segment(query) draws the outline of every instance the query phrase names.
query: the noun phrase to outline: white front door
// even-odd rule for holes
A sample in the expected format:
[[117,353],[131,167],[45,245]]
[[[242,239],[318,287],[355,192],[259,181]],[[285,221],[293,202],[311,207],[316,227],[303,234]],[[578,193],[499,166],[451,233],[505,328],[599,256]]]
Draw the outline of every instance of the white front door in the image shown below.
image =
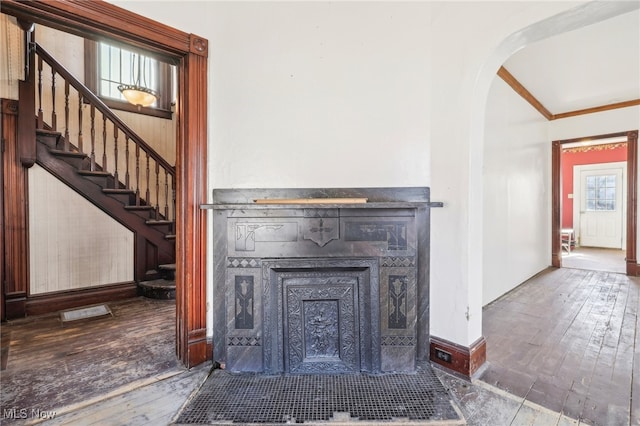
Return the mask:
[[580,189],[579,242],[581,246],[623,249],[624,186],[623,173],[624,166],[613,163],[611,165],[601,164],[599,168],[584,168],[580,170]]

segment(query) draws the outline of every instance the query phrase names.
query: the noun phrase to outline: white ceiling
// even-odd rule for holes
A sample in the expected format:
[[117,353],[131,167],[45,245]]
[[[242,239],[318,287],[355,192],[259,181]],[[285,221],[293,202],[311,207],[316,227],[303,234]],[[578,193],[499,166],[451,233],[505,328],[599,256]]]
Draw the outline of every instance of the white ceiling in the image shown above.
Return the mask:
[[557,114],[619,102],[640,99],[640,10],[636,10],[577,30],[569,32],[532,44],[517,52],[505,62],[504,67],[543,105],[553,114]]

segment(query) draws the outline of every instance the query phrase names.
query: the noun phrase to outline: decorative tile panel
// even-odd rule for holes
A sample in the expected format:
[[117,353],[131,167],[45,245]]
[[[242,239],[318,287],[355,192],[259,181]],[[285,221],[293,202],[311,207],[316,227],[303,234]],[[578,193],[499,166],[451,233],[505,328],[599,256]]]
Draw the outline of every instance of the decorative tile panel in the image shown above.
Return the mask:
[[235,226],[235,247],[236,251],[254,251],[256,242],[290,242],[297,241],[298,228],[296,222],[275,222],[273,223],[237,223]]
[[416,346],[416,338],[412,336],[382,336],[382,342],[381,340],[383,346]]
[[407,285],[408,281],[407,276],[401,275],[390,275],[388,281],[388,303],[389,305],[388,310],[389,314],[388,321],[388,329],[407,329]]
[[412,257],[384,257],[380,258],[380,263],[382,267],[411,267],[416,265],[415,261],[415,257],[411,256]]
[[235,329],[254,329],[254,276],[243,276],[237,275],[235,278]]
[[304,228],[303,233],[303,238],[314,242],[320,247],[324,247],[329,241],[339,239],[339,223],[337,218],[305,218],[303,224]]
[[246,258],[228,257],[227,260],[227,268],[259,268],[261,264],[261,260],[258,258]]
[[235,336],[231,337],[228,337],[227,342],[227,346],[261,346],[261,337],[255,337],[251,336],[247,337],[241,336]]
[[407,222],[395,222],[381,221],[379,222],[346,222],[345,241],[365,241],[386,242],[388,250],[392,251],[399,250],[407,250]]
[[323,277],[315,280],[293,279],[290,285],[283,283],[286,295],[285,302],[284,334],[285,364],[289,373],[335,373],[358,372],[360,367],[359,358],[357,280],[351,278],[344,283],[331,279],[325,285]]

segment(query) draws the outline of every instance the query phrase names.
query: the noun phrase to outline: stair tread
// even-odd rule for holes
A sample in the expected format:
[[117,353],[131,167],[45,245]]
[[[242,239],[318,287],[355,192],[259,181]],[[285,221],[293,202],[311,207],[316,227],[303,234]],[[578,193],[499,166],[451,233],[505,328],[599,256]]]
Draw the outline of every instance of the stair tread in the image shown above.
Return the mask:
[[82,170],[78,170],[78,173],[82,175],[91,176],[109,176],[112,174],[111,173],[104,171],[98,171]]
[[172,221],[168,220],[147,220],[145,223],[149,225],[168,225],[173,223]]
[[176,264],[174,263],[172,264],[166,264],[158,265],[159,270],[160,269],[169,270],[176,270]]
[[157,279],[156,280],[144,281],[139,283],[140,286],[156,288],[175,288],[175,280]]
[[128,210],[152,210],[156,208],[154,206],[144,205],[127,205],[123,207]]
[[49,149],[49,151],[53,154],[57,156],[65,156],[70,157],[85,158],[88,156],[87,155],[81,152],[68,151],[53,149]]
[[135,191],[125,188],[103,188],[102,191],[103,192],[107,194],[135,194]]
[[36,129],[36,133],[39,134],[45,135],[60,136],[62,135],[61,132],[53,130],[43,129]]

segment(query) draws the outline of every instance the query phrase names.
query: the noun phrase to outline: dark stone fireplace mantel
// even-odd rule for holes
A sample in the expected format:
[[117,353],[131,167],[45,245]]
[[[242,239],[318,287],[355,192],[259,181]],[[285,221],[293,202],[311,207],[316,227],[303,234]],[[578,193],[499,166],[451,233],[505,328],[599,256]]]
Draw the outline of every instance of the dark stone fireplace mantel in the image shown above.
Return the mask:
[[[214,259],[213,318],[214,359],[222,363],[231,371],[300,374],[414,371],[416,360],[427,360],[429,352],[428,318],[429,298],[428,272],[429,228],[429,188],[356,188],[352,189],[221,189],[213,191],[213,203],[201,207],[213,210]],[[265,199],[314,199],[312,203],[286,204],[259,204],[254,201]],[[322,202],[322,199],[367,198],[365,203]]]

